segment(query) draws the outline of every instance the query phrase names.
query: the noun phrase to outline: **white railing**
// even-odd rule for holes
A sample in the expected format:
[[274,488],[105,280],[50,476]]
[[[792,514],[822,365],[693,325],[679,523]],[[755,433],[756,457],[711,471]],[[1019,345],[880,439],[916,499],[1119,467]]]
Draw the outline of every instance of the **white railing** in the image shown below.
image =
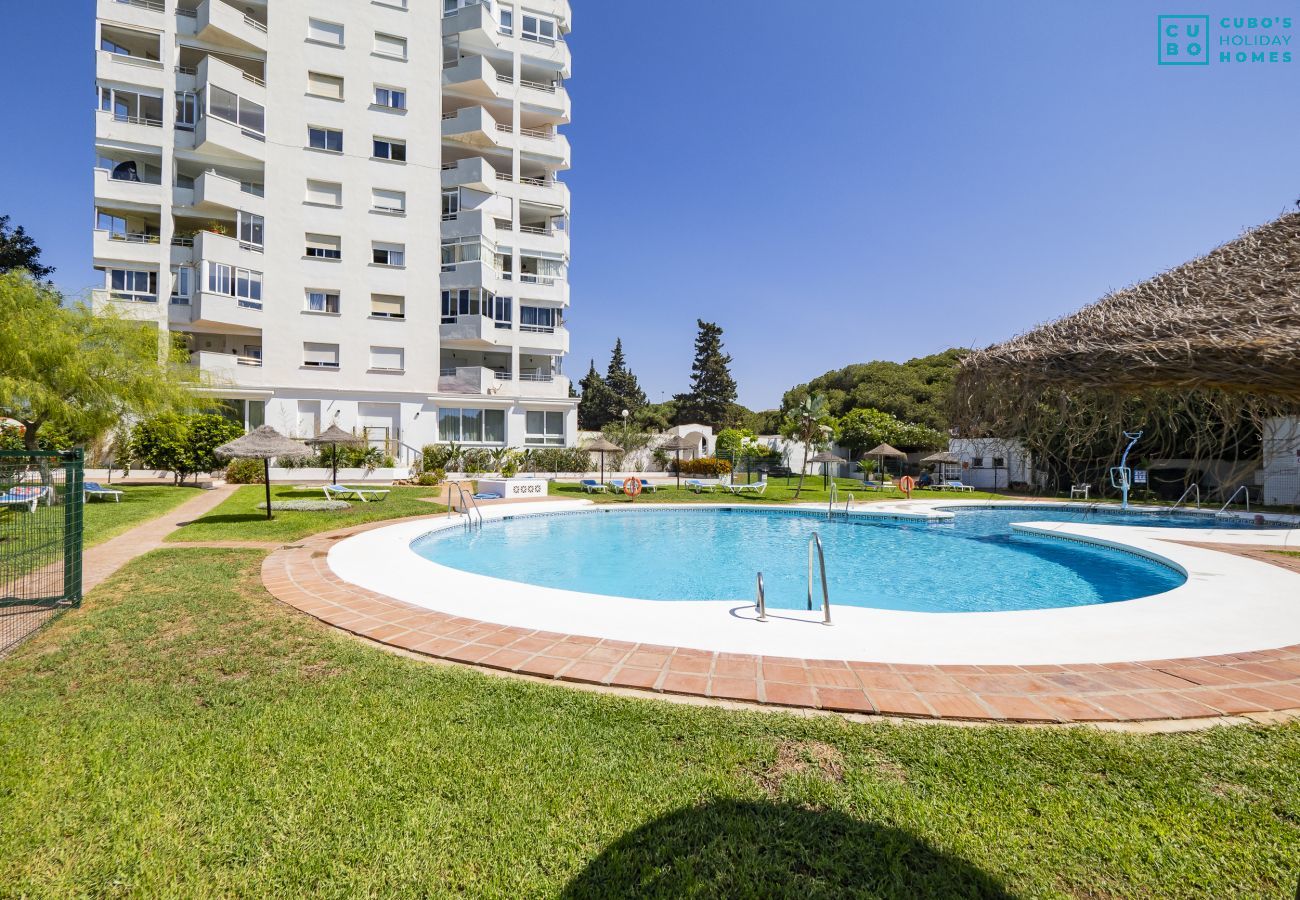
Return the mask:
[[156,69],[164,69],[163,63],[158,60],[152,60],[142,57],[138,57],[127,54],[114,53],[110,51],[110,55],[114,61],[129,65],[137,66]]
[[176,14],[178,17],[193,18],[197,18],[197,10],[186,9],[182,8],[176,8]]
[[520,134],[527,136],[549,141],[554,139],[554,132],[549,130],[535,129],[520,127]]
[[525,325],[520,325],[520,331],[534,333],[545,333],[549,334],[553,333],[557,330],[557,326]]
[[158,299],[158,295],[128,293],[109,290],[109,296],[111,300],[118,301],[142,303],[157,303]]
[[159,0],[116,0],[116,2],[151,11],[158,12],[165,12],[165,4]]
[[513,380],[513,373],[510,371],[494,371],[494,380],[499,381],[509,381]]
[[179,247],[194,247],[194,238],[191,236],[173,236],[171,240],[171,245]]
[[554,382],[555,378],[554,374],[530,373],[521,373],[519,377],[521,381],[548,383]]
[[513,134],[514,130],[512,126],[507,124],[500,123],[496,123],[496,130],[500,132]]
[[174,67],[176,75],[197,76],[197,68],[179,65]]
[[245,24],[250,26],[264,34],[267,33],[267,26],[250,16],[244,14],[243,19]]
[[555,181],[545,178],[540,178],[524,176],[520,176],[519,183],[539,187],[548,188],[554,186]]
[[106,169],[99,169],[105,172],[108,179],[119,183],[138,184],[158,186],[162,183],[160,177],[156,178],[148,178],[138,174],[136,178],[133,178],[115,175],[112,170]]
[[440,368],[439,373],[439,377],[454,377],[458,370],[454,367],[450,367],[448,368]]
[[522,233],[545,236],[551,236],[554,232],[549,228],[542,226],[520,225],[518,230]]
[[128,243],[147,244],[160,244],[160,236],[156,234],[137,233],[127,232],[108,232],[108,240]]
[[548,84],[527,80],[521,79],[519,84],[523,87],[544,92],[553,94],[557,91],[554,84]]
[[545,286],[552,286],[556,284],[558,279],[552,276],[545,276],[528,273],[521,273],[519,279],[521,283],[537,284]]
[[508,84],[514,84],[514,80],[512,76],[500,74],[498,73],[496,76],[497,81],[501,83]]
[[236,365],[256,367],[261,367],[263,364],[261,357],[236,356]]
[[161,128],[163,124],[162,120],[140,116],[134,116],[119,114],[113,114],[113,119],[115,122]]
[[265,87],[267,82],[247,72],[243,72],[243,78],[248,81],[260,87]]

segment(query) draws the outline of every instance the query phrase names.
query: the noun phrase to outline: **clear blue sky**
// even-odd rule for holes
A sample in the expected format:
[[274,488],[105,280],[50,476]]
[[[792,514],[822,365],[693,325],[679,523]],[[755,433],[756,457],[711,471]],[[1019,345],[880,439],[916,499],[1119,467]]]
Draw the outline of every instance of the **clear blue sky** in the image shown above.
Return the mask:
[[[1288,65],[1157,67],[1156,15],[1160,13],[1294,14],[1300,39],[1300,5],[1126,0],[931,2],[724,0],[688,4],[680,18],[630,0],[574,0],[573,171],[572,355],[566,371],[580,378],[592,356],[603,370],[616,335],[652,401],[685,389],[697,316],[721,323],[745,405],[773,407],[785,389],[830,369],[875,358],[896,359],[996,341],[1190,258],[1287,209],[1300,194],[1300,58]],[[90,287],[91,168],[93,160],[93,4],[86,0],[5,5],[7,79],[1,84],[0,207],[35,235],[66,291]]]

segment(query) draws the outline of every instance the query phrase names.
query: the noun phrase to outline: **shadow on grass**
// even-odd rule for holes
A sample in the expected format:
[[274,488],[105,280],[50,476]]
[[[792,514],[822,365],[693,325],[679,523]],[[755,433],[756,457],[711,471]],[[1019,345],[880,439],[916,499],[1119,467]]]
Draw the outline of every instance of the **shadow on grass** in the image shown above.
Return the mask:
[[851,818],[836,811],[820,811],[774,802],[721,800],[672,812],[629,833],[610,846],[565,887],[564,898],[655,897],[810,897],[943,898],[1012,898],[999,881],[967,861],[936,848],[904,830]]

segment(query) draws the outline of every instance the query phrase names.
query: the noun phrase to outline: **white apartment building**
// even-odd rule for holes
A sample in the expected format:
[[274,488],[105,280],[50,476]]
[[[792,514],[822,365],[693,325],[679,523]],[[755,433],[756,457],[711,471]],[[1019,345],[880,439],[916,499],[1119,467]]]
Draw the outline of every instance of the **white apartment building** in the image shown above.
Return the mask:
[[332,423],[385,443],[402,461],[425,443],[453,440],[471,445],[558,446],[575,443],[577,406],[561,367],[568,348],[569,191],[556,175],[569,167],[569,143],[557,128],[569,121],[569,0],[97,0],[97,81],[94,264],[105,280],[94,301],[151,322],[184,347],[231,414],[250,428],[266,422],[289,436],[309,437]]

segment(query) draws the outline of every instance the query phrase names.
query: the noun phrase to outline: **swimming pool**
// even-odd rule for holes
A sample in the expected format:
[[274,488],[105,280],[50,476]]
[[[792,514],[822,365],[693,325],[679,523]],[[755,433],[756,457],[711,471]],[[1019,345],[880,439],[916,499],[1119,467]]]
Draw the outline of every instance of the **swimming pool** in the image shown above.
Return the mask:
[[808,537],[816,530],[823,540],[832,604],[918,612],[992,612],[1045,609],[1112,603],[1170,591],[1186,580],[1179,570],[1143,556],[1089,544],[1014,532],[1011,522],[1048,521],[1200,527],[1242,527],[1242,523],[1197,516],[1169,517],[1057,508],[955,508],[955,518],[931,522],[841,516],[832,521],[817,512],[763,508],[649,508],[517,516],[487,523],[482,529],[455,529],[422,536],[411,548],[427,560],[459,570],[518,582],[585,593],[664,601],[753,599],[756,572],[763,571],[769,608],[797,609],[805,605]]

